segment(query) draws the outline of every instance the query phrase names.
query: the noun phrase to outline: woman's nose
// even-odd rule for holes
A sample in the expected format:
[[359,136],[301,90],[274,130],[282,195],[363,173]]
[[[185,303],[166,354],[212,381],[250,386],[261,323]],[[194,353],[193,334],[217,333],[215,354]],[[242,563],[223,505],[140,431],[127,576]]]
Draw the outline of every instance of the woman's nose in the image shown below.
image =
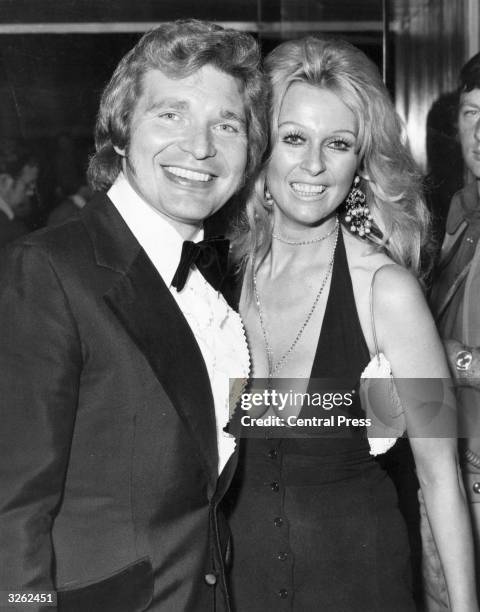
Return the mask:
[[301,164],[301,168],[306,171],[313,176],[317,175],[324,171],[326,167],[321,151],[316,147],[309,147],[309,148],[304,157]]

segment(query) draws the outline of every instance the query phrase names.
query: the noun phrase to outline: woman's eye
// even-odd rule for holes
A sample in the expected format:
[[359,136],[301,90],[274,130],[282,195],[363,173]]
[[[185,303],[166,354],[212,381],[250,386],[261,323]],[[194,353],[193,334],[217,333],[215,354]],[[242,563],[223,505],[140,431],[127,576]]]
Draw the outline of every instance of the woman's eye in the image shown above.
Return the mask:
[[478,109],[465,109],[463,112],[464,116],[469,117],[473,117],[477,115],[478,113]]
[[301,134],[296,133],[292,133],[284,136],[282,140],[286,143],[292,145],[302,145],[305,140]]
[[328,145],[330,147],[336,150],[345,151],[350,149],[351,145],[351,143],[342,139],[335,139],[331,141],[330,141]]

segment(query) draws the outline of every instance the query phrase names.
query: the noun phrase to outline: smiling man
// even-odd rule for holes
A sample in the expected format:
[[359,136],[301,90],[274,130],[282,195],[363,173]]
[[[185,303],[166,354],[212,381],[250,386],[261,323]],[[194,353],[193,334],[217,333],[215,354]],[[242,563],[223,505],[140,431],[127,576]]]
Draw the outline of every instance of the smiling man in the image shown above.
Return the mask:
[[115,146],[115,150],[122,157],[124,177],[139,196],[166,219],[185,238],[190,238],[208,217],[222,206],[238,188],[242,181],[247,157],[247,138],[245,110],[240,84],[214,66],[205,65],[192,74],[180,79],[171,78],[158,70],[151,70],[144,76],[144,91],[132,114],[129,144],[123,147]]
[[93,188],[100,192],[73,221],[36,234],[11,247],[0,263],[0,319],[2,323],[0,354],[2,412],[0,478],[0,537],[1,545],[0,591],[23,593],[57,591],[59,611],[105,612],[230,610],[225,584],[226,529],[216,509],[234,471],[234,440],[221,431],[228,418],[228,377],[247,376],[249,360],[240,317],[230,309],[220,292],[229,245],[222,238],[204,236],[204,222],[229,200],[254,173],[264,149],[263,89],[257,45],[251,36],[197,21],[168,23],[145,35],[120,62],[102,96],[96,130],[97,151],[88,170]]

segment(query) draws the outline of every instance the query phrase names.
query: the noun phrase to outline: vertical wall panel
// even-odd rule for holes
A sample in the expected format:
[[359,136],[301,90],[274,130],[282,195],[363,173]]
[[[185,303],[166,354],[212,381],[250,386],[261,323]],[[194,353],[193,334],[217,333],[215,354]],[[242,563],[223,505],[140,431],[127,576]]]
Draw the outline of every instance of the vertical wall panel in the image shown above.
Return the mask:
[[471,57],[475,54],[480,51],[480,4],[478,0],[466,0],[467,6],[466,16],[467,22],[466,33],[467,31],[467,56]]
[[392,13],[395,23],[395,98],[398,111],[405,121],[412,149],[416,159],[423,169],[427,169],[426,142],[426,123],[428,113],[433,103],[442,95],[455,89],[458,73],[468,54],[465,35],[468,4],[462,0],[392,0]]

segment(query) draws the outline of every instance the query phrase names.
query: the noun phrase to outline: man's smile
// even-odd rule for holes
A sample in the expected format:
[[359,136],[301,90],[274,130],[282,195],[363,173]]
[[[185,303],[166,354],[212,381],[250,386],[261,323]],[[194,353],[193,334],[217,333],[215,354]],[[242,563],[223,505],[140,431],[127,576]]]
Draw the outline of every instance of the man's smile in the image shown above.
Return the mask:
[[175,166],[162,166],[167,175],[172,175],[176,177],[190,181],[201,182],[209,182],[213,180],[215,176],[209,173],[205,173],[196,171],[181,167]]

